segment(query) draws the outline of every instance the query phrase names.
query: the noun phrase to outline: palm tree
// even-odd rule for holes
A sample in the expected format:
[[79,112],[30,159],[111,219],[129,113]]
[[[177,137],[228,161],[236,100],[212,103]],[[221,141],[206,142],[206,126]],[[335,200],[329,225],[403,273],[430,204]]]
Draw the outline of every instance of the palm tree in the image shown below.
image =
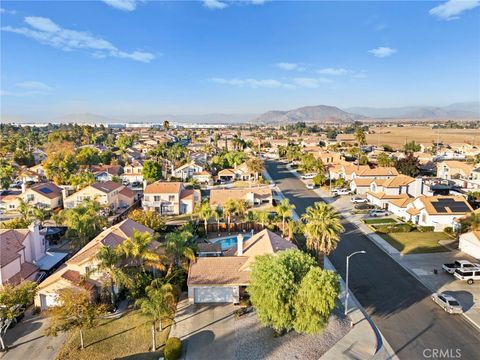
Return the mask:
[[286,219],[291,217],[293,212],[293,209],[295,209],[295,205],[289,203],[289,200],[285,198],[280,203],[276,208],[276,211],[278,215],[282,217],[282,233],[284,236],[285,232],[285,223]]
[[243,218],[247,211],[248,205],[246,201],[242,200],[237,200],[235,203],[235,207],[234,214],[240,218]]
[[170,284],[165,284],[159,288],[152,286],[146,287],[146,297],[136,301],[136,305],[140,307],[140,311],[151,319],[152,323],[152,352],[156,352],[156,325],[157,321],[160,321],[160,331],[162,331],[162,320],[172,318],[175,312],[175,297],[172,285]]
[[174,265],[179,266],[185,261],[191,260],[191,261],[195,260],[195,253],[193,248],[190,242],[192,235],[189,231],[183,230],[185,231],[168,233],[166,236],[166,253],[170,259],[170,263],[169,268],[167,272],[167,276],[170,275],[173,270]]
[[227,217],[228,228],[228,232],[230,232],[230,228],[231,220],[232,215],[236,212],[237,208],[237,205],[235,201],[236,200],[230,199],[225,203],[223,210],[224,215]]
[[223,210],[222,208],[217,206],[214,211],[213,214],[213,216],[217,223],[217,232],[220,233],[220,220],[222,219],[223,215]]
[[103,246],[99,251],[96,256],[97,264],[95,271],[99,271],[107,274],[110,280],[110,286],[111,300],[113,307],[116,303],[115,288],[115,283],[125,282],[126,277],[122,270],[118,266],[121,260],[121,258],[118,253],[118,252],[107,246]]
[[265,210],[260,210],[262,211],[256,211],[255,213],[257,221],[261,223],[262,229],[264,229],[266,224],[268,223],[270,219],[269,212]]
[[340,238],[340,234],[344,231],[344,227],[341,224],[340,217],[333,207],[324,203],[316,202],[313,207],[307,208],[306,213],[302,216],[302,220],[305,222],[304,233],[306,237],[306,245],[308,249],[316,251],[319,260],[322,253],[327,255],[334,251]]
[[207,229],[208,227],[208,222],[212,217],[214,212],[213,211],[208,200],[202,203],[198,209],[197,214],[198,215],[200,219],[204,221],[205,234],[207,235],[208,231]]
[[165,266],[162,261],[164,259],[159,254],[151,249],[151,244],[154,239],[150,233],[146,232],[140,232],[135,230],[132,236],[124,240],[116,249],[118,254],[125,257],[128,260],[130,260],[130,264],[138,266],[145,272],[145,266],[160,270],[165,270]]
[[170,126],[170,122],[167,120],[166,119],[163,123],[163,128],[167,131],[169,130]]
[[248,160],[247,160],[246,164],[249,172],[255,174],[255,180],[258,180],[259,173],[261,173],[263,169],[263,164],[262,160],[256,157],[255,157]]

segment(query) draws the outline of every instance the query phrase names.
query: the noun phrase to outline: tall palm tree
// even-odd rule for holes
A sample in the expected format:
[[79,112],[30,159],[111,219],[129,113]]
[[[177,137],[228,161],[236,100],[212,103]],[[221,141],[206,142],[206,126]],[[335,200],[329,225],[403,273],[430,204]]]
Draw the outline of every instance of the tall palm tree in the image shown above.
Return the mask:
[[217,223],[217,232],[220,233],[220,220],[222,219],[223,215],[223,210],[222,208],[217,206],[214,211],[213,214],[213,216],[215,220]]
[[261,223],[262,229],[264,229],[266,225],[269,221],[270,219],[269,212],[265,210],[260,210],[262,211],[256,211],[255,213],[257,221]]
[[112,305],[115,305],[116,301],[115,290],[115,284],[121,283],[126,281],[126,277],[122,270],[119,266],[121,259],[118,252],[107,246],[103,246],[99,251],[96,256],[97,264],[95,271],[103,272],[108,275],[110,282],[110,292]]
[[248,205],[246,201],[242,200],[238,200],[236,201],[235,202],[235,208],[234,213],[237,217],[242,218],[244,217],[247,211]]
[[170,126],[170,122],[167,120],[166,119],[163,123],[163,128],[167,131],[169,130]]
[[172,285],[170,284],[165,284],[159,288],[150,286],[146,288],[146,292],[147,296],[136,301],[136,305],[140,307],[140,311],[151,319],[152,323],[152,352],[156,352],[156,325],[157,321],[160,321],[160,331],[162,331],[162,320],[172,318],[175,312],[175,297]]
[[117,253],[129,260],[131,265],[140,266],[145,273],[145,267],[148,267],[160,270],[165,270],[165,266],[163,263],[163,257],[157,252],[152,250],[151,245],[152,241],[154,240],[152,235],[147,232],[140,232],[135,230],[132,236],[124,240],[116,249]]
[[197,211],[197,215],[198,215],[200,219],[204,221],[205,234],[209,233],[208,232],[207,227],[208,229],[208,222],[212,217],[214,212],[211,207],[209,201],[207,200],[202,203],[199,207]]
[[232,215],[234,215],[237,209],[237,205],[234,199],[229,199],[225,204],[223,208],[223,212],[224,214],[227,218],[228,228],[228,232],[230,232],[230,228]]
[[325,254],[327,255],[334,251],[340,238],[340,234],[344,231],[344,227],[341,225],[340,216],[336,210],[328,204],[318,202],[312,207],[307,208],[306,213],[302,216],[302,220],[305,222],[304,231],[306,238],[306,245],[308,249],[316,251],[320,261],[321,257],[320,254]]
[[166,247],[165,247],[167,255],[170,259],[169,268],[167,272],[167,276],[171,274],[174,266],[180,266],[185,263],[189,260],[191,261],[195,260],[195,253],[192,245],[190,242],[192,235],[189,231],[179,231],[166,234]]
[[289,200],[285,198],[280,202],[276,208],[276,211],[279,216],[282,217],[282,233],[284,236],[285,232],[285,223],[286,219],[291,217],[293,213],[293,209],[295,209],[295,205],[289,203]]

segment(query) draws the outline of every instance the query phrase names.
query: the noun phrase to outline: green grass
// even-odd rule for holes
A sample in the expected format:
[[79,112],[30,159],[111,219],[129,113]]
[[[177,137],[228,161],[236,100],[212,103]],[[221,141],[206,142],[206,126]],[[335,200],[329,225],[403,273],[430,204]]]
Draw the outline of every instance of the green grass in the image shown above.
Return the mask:
[[84,331],[84,339],[85,349],[80,350],[80,337],[78,331],[73,331],[69,333],[65,342],[56,359],[69,360],[109,360],[119,358],[133,360],[156,360],[163,354],[159,347],[164,345],[170,331],[170,326],[166,326],[165,321],[163,332],[157,331],[157,352],[151,352],[152,341],[151,332],[151,323],[148,318],[142,315],[137,309],[129,312],[119,319],[104,319],[100,321],[99,325],[94,328]]
[[383,238],[391,245],[403,254],[416,254],[421,253],[444,252],[450,251],[447,248],[439,244],[439,241],[444,240],[451,240],[450,236],[442,232],[421,232],[414,231],[410,232],[383,234],[378,234]]
[[385,218],[383,219],[369,219],[362,221],[366,224],[389,224],[398,222],[394,219],[390,218]]

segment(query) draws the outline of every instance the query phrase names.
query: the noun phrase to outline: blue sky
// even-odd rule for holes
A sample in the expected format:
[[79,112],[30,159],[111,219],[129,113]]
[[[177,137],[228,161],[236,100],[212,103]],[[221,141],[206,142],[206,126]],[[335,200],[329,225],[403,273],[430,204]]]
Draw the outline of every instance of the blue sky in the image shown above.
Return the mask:
[[307,105],[327,104],[341,107],[360,106],[446,105],[456,102],[478,100],[480,96],[480,1],[332,2],[219,1],[177,2],[109,0],[101,1],[26,2],[1,1],[1,112],[4,119],[16,116],[42,120],[68,113],[89,112],[111,117],[160,114],[229,113],[257,113],[274,109],[287,109]]

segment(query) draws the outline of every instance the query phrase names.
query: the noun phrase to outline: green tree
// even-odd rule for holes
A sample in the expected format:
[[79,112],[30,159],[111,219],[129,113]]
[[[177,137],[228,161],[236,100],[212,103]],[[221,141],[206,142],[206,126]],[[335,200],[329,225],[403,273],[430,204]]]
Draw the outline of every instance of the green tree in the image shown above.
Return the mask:
[[37,284],[31,281],[25,281],[16,286],[13,286],[5,282],[0,289],[0,346],[2,351],[7,350],[3,337],[11,324],[21,313],[21,307],[18,305],[26,305],[33,302],[37,289]]
[[80,341],[81,349],[84,349],[84,343],[83,332],[85,329],[92,328],[96,325],[98,319],[106,310],[105,305],[98,305],[91,302],[90,295],[87,291],[83,290],[78,291],[71,288],[60,289],[57,295],[59,305],[52,307],[49,311],[49,315],[51,322],[47,330],[47,335],[51,335],[56,336],[60,332],[64,332],[76,329],[80,334]]
[[340,283],[338,274],[332,271],[325,271],[317,267],[312,267],[302,280],[297,293],[295,305],[295,320],[293,324],[294,329],[299,333],[314,334],[319,332],[324,329],[335,307],[340,291]]
[[316,202],[313,207],[308,207],[305,214],[301,217],[305,224],[304,228],[304,232],[307,242],[306,241],[307,248],[316,252],[320,261],[321,259],[321,254],[329,254],[336,248],[337,244],[340,239],[340,234],[345,230],[341,224],[340,217],[333,207],[324,203]]
[[3,189],[8,189],[9,187],[12,183],[14,179],[14,168],[9,164],[1,164],[0,167],[0,188]]
[[249,172],[254,174],[255,178],[255,180],[258,180],[259,172],[260,174],[263,170],[263,161],[259,158],[255,157],[248,160],[247,160],[246,164],[249,171]]
[[104,246],[98,251],[96,256],[97,264],[94,270],[96,272],[100,272],[107,275],[109,279],[110,283],[110,290],[111,302],[114,307],[116,303],[115,285],[118,284],[126,283],[126,276],[121,267],[120,266],[121,258],[117,252],[108,246]]
[[217,206],[214,211],[213,214],[213,216],[215,220],[217,223],[217,232],[220,232],[220,222],[223,217],[223,210],[222,208]]
[[407,142],[404,146],[404,152],[408,153],[417,152],[421,150],[421,146],[414,141],[410,141],[412,142]]
[[206,200],[199,206],[197,210],[197,214],[202,221],[203,219],[204,224],[205,232],[206,235],[208,232],[208,222],[213,216],[213,211],[208,200]]
[[364,131],[362,127],[357,127],[357,128],[354,133],[355,139],[359,146],[366,145],[366,136]]
[[263,230],[270,220],[270,216],[268,211],[264,210],[258,210],[254,212],[256,220],[257,221],[261,224],[262,228]]
[[289,200],[285,198],[277,205],[276,210],[277,214],[282,218],[282,233],[284,236],[285,232],[285,223],[286,219],[291,217],[295,208],[295,205],[289,203]]
[[132,236],[124,240],[116,249],[116,251],[127,259],[130,265],[139,266],[145,273],[146,267],[160,270],[164,270],[165,266],[163,263],[163,257],[152,247],[154,239],[152,235],[148,232],[141,232],[134,229]]
[[382,167],[390,167],[394,166],[395,162],[395,160],[390,157],[386,152],[382,152],[378,155],[377,160],[377,164]]
[[186,230],[182,231],[178,231],[169,233],[166,236],[166,253],[170,260],[169,263],[169,268],[167,272],[167,276],[171,274],[174,270],[174,266],[182,267],[182,265],[187,265],[188,261],[192,261],[195,260],[195,253],[193,245],[191,242],[192,237],[192,233]]
[[[330,303],[334,303],[338,296],[338,278],[330,275],[320,276],[324,273],[329,273],[315,266],[315,259],[302,251],[291,249],[279,252],[275,255],[268,255],[258,256],[253,264],[250,279],[250,284],[247,289],[253,306],[256,311],[258,319],[263,325],[272,327],[276,332],[295,329],[300,332],[312,333],[320,331],[333,310]],[[321,312],[311,317],[313,323],[305,327],[305,319],[308,314],[314,314],[317,310]],[[317,293],[313,295],[313,289],[319,289]],[[303,305],[306,309],[299,309]]]
[[137,300],[136,303],[142,313],[151,319],[152,323],[152,352],[156,351],[156,323],[160,321],[160,331],[162,331],[162,321],[166,319],[172,319],[175,313],[176,302],[173,288],[171,284],[165,284],[158,288],[153,286],[146,287],[146,297]]
[[170,128],[170,122],[167,120],[166,119],[163,123],[163,127],[167,132]]
[[73,186],[74,186],[77,191],[82,189],[96,182],[95,176],[93,173],[84,171],[85,172],[80,172],[73,174],[71,174],[68,180],[68,183]]
[[160,163],[152,161],[153,160],[148,160],[144,162],[142,173],[144,177],[147,181],[152,182],[159,180],[162,178],[162,168],[160,164]]
[[413,177],[416,177],[420,172],[420,164],[418,158],[413,155],[413,153],[409,152],[406,156],[402,158],[397,160],[395,163],[395,167],[398,171],[399,173]]
[[223,209],[223,213],[227,218],[227,222],[228,232],[230,232],[230,227],[231,223],[232,215],[234,215],[237,207],[236,203],[233,199],[229,199],[224,205]]
[[82,147],[77,151],[76,156],[76,160],[79,165],[96,165],[100,163],[101,161],[98,150],[94,148],[90,147]]
[[324,185],[327,180],[327,176],[326,178],[325,174],[320,174],[320,173],[316,175],[315,176],[312,180],[313,184],[316,186],[320,186]]
[[158,212],[153,210],[149,210],[135,209],[128,214],[128,217],[134,221],[143,225],[157,232],[164,231],[166,227],[165,223],[161,216]]

